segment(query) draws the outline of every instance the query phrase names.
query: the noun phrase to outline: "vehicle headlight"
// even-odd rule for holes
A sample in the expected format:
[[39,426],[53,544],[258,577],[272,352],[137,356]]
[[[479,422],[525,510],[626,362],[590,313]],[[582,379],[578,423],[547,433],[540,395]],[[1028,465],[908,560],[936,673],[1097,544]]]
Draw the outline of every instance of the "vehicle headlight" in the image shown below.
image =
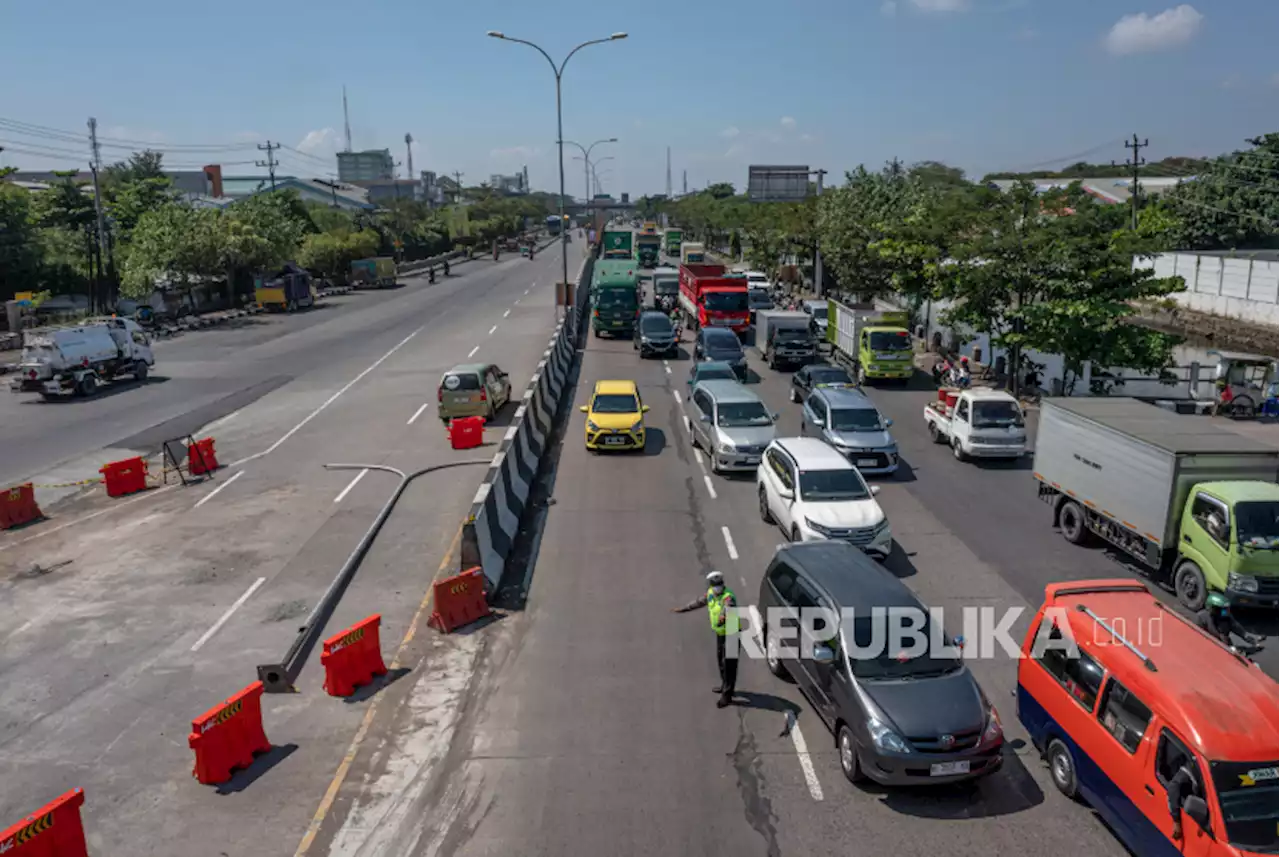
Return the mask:
[[588,419],[586,423],[586,427],[588,431],[593,432],[599,431],[599,426],[589,419]]
[[989,745],[1002,739],[1003,735],[1002,727],[998,713],[994,707],[990,707],[988,711],[988,717],[987,724],[981,739],[980,744],[985,745]]
[[630,429],[631,433],[636,433],[642,431],[644,427],[643,419],[637,419],[632,425]]
[[905,741],[891,727],[873,718],[867,725],[874,744],[881,750],[898,753],[909,753],[909,748]]
[[718,444],[717,450],[722,454],[732,454],[738,450],[734,444],[727,442],[722,442]]
[[1256,578],[1252,576],[1238,574],[1233,572],[1228,574],[1228,579],[1227,588],[1233,590],[1242,592],[1255,593],[1258,591],[1258,582]]
[[808,527],[819,534],[825,537],[829,537],[831,533],[831,529],[820,524],[806,517],[805,522]]
[[873,537],[877,537],[887,532],[890,526],[888,518],[884,518],[873,527]]

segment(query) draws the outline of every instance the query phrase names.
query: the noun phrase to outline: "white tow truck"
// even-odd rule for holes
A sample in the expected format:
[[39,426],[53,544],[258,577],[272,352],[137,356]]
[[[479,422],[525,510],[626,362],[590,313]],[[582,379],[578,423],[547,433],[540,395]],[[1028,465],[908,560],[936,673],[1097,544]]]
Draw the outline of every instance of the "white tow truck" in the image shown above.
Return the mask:
[[150,340],[143,328],[131,319],[112,317],[90,320],[75,325],[33,329],[25,332],[22,356],[10,384],[12,392],[36,391],[47,399],[68,395],[92,396],[103,384],[112,382],[122,375],[144,382],[155,361]]
[[949,444],[957,461],[966,461],[972,458],[1018,458],[1025,454],[1027,440],[1024,414],[1017,400],[1008,392],[990,389],[944,390],[939,390],[939,399],[926,404],[923,412],[926,425],[934,442]]

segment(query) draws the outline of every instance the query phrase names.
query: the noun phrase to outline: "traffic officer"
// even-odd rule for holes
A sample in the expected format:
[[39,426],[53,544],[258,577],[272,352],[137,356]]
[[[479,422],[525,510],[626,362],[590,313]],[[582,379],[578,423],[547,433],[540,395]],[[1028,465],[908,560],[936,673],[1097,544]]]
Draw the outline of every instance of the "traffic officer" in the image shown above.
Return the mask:
[[727,608],[737,608],[735,596],[725,585],[723,573],[713,570],[705,576],[709,587],[704,595],[681,607],[672,608],[673,614],[693,611],[705,606],[708,610],[712,630],[716,636],[717,660],[721,683],[712,691],[721,695],[716,704],[719,709],[730,705],[736,686],[738,664],[736,652],[732,655],[726,655],[726,637],[738,634],[738,622],[736,614]]

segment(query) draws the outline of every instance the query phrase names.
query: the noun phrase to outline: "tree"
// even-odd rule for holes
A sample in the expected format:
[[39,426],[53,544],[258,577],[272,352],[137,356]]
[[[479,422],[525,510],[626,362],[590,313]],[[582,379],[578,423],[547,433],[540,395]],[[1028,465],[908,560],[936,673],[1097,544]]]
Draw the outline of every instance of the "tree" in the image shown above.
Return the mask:
[[725,199],[735,196],[734,186],[731,183],[725,182],[711,184],[705,189],[705,193],[715,199]]
[[9,300],[17,291],[31,291],[37,280],[41,262],[39,245],[35,238],[30,209],[30,195],[24,189],[0,182],[0,299]]
[[127,161],[117,162],[103,168],[102,183],[109,187],[113,185],[143,181],[149,179],[165,179],[162,166],[163,154],[152,150],[145,151],[132,153]]
[[238,202],[227,210],[228,215],[262,240],[254,243],[252,252],[247,245],[235,267],[256,268],[276,268],[293,258],[306,234],[316,231],[308,209],[293,190],[280,190],[256,194]]
[[1277,164],[1280,159],[1280,135],[1272,133],[1250,140],[1252,149],[1222,156],[1207,162],[1194,179],[1182,182],[1158,198],[1158,205],[1178,218],[1182,226],[1174,230],[1173,242],[1179,250],[1255,249],[1277,247],[1277,223],[1280,218],[1280,184],[1277,180]]
[[345,281],[352,261],[376,255],[381,240],[378,234],[370,229],[356,232],[336,233],[331,232],[308,234],[304,239],[298,254],[299,264],[337,282]]
[[919,182],[922,187],[960,187],[970,185],[962,169],[953,167],[937,161],[926,160],[918,162],[910,166],[908,170],[908,175]]
[[123,271],[122,294],[127,297],[143,299],[149,295],[158,281],[169,280],[179,284],[188,284],[195,278],[220,276],[225,270],[227,259],[227,235],[222,212],[216,209],[195,209],[185,204],[176,202],[144,213],[136,225]]

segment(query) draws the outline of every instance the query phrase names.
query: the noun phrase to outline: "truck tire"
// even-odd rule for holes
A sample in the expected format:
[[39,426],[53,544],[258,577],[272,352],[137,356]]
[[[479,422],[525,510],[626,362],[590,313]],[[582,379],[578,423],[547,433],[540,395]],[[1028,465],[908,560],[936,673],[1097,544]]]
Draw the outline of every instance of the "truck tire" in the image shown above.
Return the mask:
[[1087,526],[1085,514],[1080,505],[1073,501],[1066,501],[1059,512],[1059,527],[1063,536],[1068,542],[1080,546],[1086,545],[1089,540],[1090,532]]
[[83,376],[76,386],[76,392],[81,396],[87,398],[91,397],[98,391],[98,381],[96,376],[90,373]]
[[946,438],[940,431],[935,423],[930,423],[928,427],[931,439],[934,444],[939,444],[945,442]]
[[140,360],[135,362],[133,369],[133,374],[136,380],[140,383],[146,383],[148,376],[149,368],[145,361]]
[[1174,575],[1174,588],[1180,603],[1190,611],[1196,612],[1203,608],[1208,592],[1208,588],[1202,570],[1194,561],[1184,560],[1177,568]]

